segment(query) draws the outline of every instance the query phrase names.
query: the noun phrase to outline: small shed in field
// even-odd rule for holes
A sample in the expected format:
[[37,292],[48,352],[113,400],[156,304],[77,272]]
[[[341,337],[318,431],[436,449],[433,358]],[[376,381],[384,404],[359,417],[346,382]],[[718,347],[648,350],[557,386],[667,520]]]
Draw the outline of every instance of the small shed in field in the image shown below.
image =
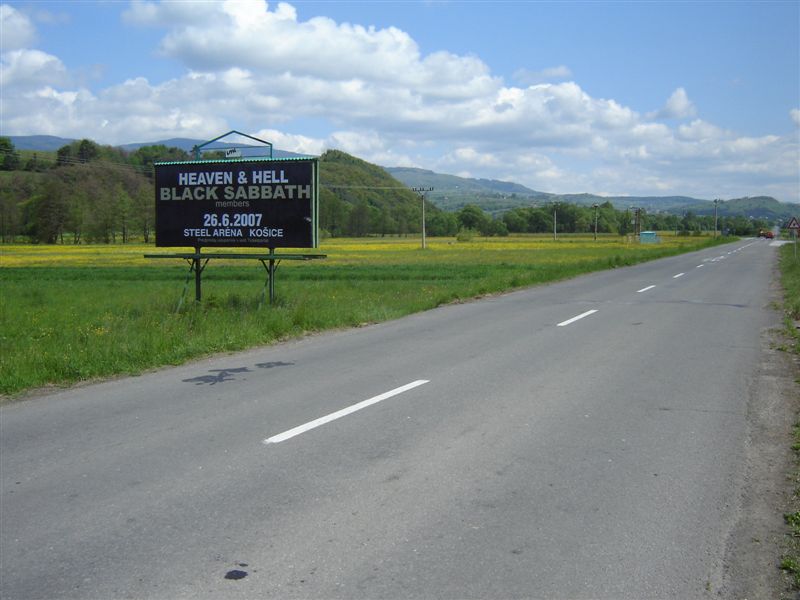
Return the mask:
[[655,231],[641,231],[639,237],[640,243],[660,243],[660,239]]

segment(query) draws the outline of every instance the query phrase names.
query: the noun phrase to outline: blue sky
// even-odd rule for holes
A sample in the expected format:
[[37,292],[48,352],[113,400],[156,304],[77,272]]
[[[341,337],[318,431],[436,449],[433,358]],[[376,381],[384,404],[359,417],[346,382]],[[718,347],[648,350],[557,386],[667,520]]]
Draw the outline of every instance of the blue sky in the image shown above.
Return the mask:
[[457,175],[511,180],[541,191],[633,195],[687,195],[704,198],[772,195],[785,202],[800,202],[800,2],[269,2],[249,0],[230,2],[9,2],[0,4],[1,115],[0,134],[87,137],[104,144],[153,141],[173,137],[208,139],[234,129],[274,142],[277,148],[317,154],[334,147],[385,166],[414,166]]

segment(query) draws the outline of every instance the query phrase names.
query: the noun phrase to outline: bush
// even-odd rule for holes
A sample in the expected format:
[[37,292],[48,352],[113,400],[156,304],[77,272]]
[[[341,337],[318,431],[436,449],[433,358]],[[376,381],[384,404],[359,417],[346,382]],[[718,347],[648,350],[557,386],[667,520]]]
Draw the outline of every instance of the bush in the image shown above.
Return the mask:
[[460,229],[455,239],[459,242],[471,242],[479,233],[472,229]]

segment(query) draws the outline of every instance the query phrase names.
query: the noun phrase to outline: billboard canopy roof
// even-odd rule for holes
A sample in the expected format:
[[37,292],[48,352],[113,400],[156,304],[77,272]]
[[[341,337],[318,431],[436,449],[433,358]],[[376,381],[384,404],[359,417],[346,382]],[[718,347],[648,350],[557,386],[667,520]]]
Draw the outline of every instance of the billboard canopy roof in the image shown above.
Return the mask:
[[[208,146],[231,135],[236,135],[244,137],[262,144],[267,151],[269,158],[272,158],[273,145],[272,143],[238,131],[236,130],[231,130],[231,131],[198,145],[194,149],[195,159],[199,159],[200,154],[206,146]],[[222,148],[206,148],[206,150],[217,150]]]
[[285,157],[276,158],[262,157],[244,157],[233,159],[218,158],[214,159],[204,159],[181,161],[153,162],[154,165],[200,164],[209,164],[213,163],[222,164],[233,164],[245,162],[280,162],[301,161],[318,160],[317,157],[311,156]]

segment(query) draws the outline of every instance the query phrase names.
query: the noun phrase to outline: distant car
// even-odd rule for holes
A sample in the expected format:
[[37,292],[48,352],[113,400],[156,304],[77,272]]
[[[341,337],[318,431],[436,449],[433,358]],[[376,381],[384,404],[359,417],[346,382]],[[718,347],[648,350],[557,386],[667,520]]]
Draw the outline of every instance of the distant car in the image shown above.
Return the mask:
[[772,239],[774,238],[774,234],[772,231],[768,230],[760,230],[759,235],[759,237],[762,237],[768,239]]

